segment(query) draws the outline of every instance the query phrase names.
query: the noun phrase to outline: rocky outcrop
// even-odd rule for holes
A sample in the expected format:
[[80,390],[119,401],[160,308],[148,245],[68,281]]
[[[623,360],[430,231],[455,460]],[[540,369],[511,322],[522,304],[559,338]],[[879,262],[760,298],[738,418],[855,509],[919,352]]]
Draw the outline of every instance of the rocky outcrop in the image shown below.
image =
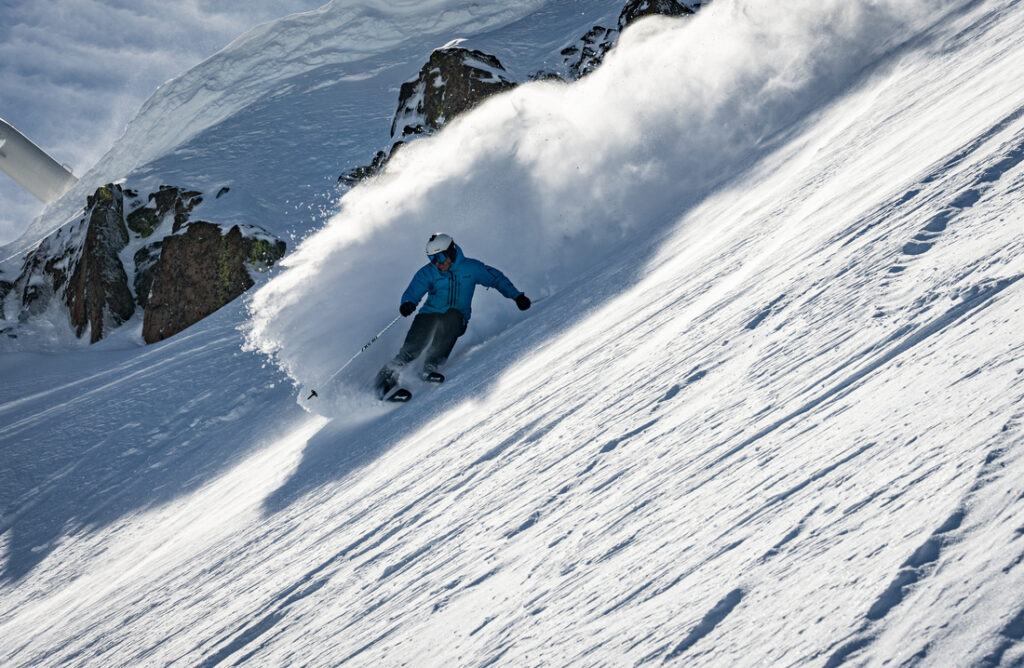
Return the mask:
[[631,0],[624,7],[620,14],[618,21],[618,28],[620,32],[638,19],[649,15],[686,16],[694,14],[706,2],[701,0],[680,1],[676,0]]
[[615,46],[622,31],[637,20],[646,16],[657,15],[682,17],[692,15],[711,0],[630,0],[621,11],[615,28],[608,28],[601,26],[594,26],[580,39],[562,49],[560,53],[567,79],[576,80],[585,76],[594,71],[602,62],[607,53]]
[[133,257],[135,269],[135,275],[133,283],[137,304],[144,309],[147,305],[153,279],[154,269],[160,256],[162,241],[158,241],[136,251]]
[[421,69],[417,78],[403,84],[400,90],[399,103],[391,128],[392,141],[404,140],[412,135],[435,132],[443,127],[447,122],[491,96],[516,86],[497,57],[478,50],[471,50],[458,46],[450,46],[434,50],[428,61]]
[[159,259],[152,269],[152,286],[147,299],[142,334],[147,343],[160,341],[179,332],[209,315],[237,297],[254,284],[246,268],[247,264],[268,266],[281,257],[285,250],[284,242],[243,235],[240,227],[234,226],[224,235],[218,225],[199,221],[188,225],[184,234],[165,237],[162,242]]
[[15,283],[1,279],[0,280],[0,322],[6,318],[4,308],[4,304],[8,295],[12,290]]
[[128,244],[129,238],[123,215],[123,193],[120,186],[109,184],[97,190],[89,199],[89,220],[83,245],[75,260],[64,294],[70,313],[71,323],[80,338],[88,328],[91,342],[96,342],[103,337],[106,329],[120,325],[131,317],[135,309],[135,301],[129,287],[127,274],[119,258],[120,251]]
[[[235,226],[225,234],[219,225],[200,221],[188,224],[189,216],[202,203],[202,192],[164,185],[142,202],[135,191],[110,183],[88,198],[84,217],[57,230],[26,254],[15,281],[0,281],[0,330],[13,339],[21,325],[28,325],[57,304],[67,309],[69,324],[80,339],[88,330],[90,343],[95,343],[142,309],[146,342],[161,340],[204,317],[254,285],[249,270],[262,270],[274,264],[285,253],[285,244],[257,227]],[[16,307],[17,323],[8,322],[5,306]],[[229,191],[222,187],[219,196]]]
[[91,343],[97,341],[111,328],[119,325],[132,316],[135,306],[125,270],[119,258],[119,252],[127,245],[129,238],[123,219],[123,192],[119,185],[107,184],[88,197],[85,217],[60,229],[43,240],[25,256],[21,271],[11,288],[18,293],[20,305],[18,322],[27,322],[46,311],[58,296],[68,309],[70,322],[77,336],[81,337],[88,329]]
[[355,168],[340,176],[338,181],[351,185],[378,173],[401,145],[412,138],[438,131],[454,118],[487,98],[517,86],[497,57],[478,50],[472,50],[455,45],[449,45],[433,51],[415,79],[406,82],[401,86],[398,105],[391,127],[391,148],[387,151],[379,151],[370,165]]
[[[189,220],[189,215],[202,201],[202,193],[167,185],[161,185],[156,193],[149,194],[147,205],[136,208],[127,216],[127,224],[130,229],[141,237],[146,238],[153,234],[166,216],[173,213],[172,232],[176,232]],[[217,197],[229,189],[223,187]]]
[[599,66],[607,53],[614,45],[618,35],[617,31],[600,26],[594,26],[576,43],[562,49],[563,64],[569,78],[575,80],[587,75]]
[[87,218],[68,228],[60,230],[43,240],[25,256],[21,271],[14,283],[14,290],[19,304],[18,313],[18,322],[24,322],[44,312],[56,293],[65,286],[71,263],[78,252],[82,232],[85,228]]
[[[454,118],[487,98],[517,85],[496,56],[458,46],[458,40],[432,52],[416,78],[401,84],[398,107],[391,122],[391,147],[377,152],[370,164],[353,168],[339,176],[338,182],[351,186],[379,173],[399,148],[407,141],[439,130]],[[581,38],[561,49],[562,73],[540,70],[529,76],[531,80],[551,79],[576,80],[595,70],[615,45],[622,30],[640,18],[655,14],[670,16],[688,16],[711,0],[629,0],[620,12],[616,28],[594,26]]]
[[[389,153],[382,150],[377,152],[369,165],[357,167],[343,174],[338,178],[339,182],[349,186],[353,186],[365,179],[375,175],[381,171],[390,157]],[[392,145],[392,152],[396,151],[401,142]]]

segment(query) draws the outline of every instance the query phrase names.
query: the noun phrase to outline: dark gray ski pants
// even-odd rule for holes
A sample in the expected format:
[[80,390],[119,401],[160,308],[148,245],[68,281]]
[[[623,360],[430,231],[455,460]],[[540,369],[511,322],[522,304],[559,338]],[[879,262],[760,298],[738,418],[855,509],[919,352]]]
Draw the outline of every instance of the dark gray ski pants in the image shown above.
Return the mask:
[[413,361],[427,348],[423,366],[425,374],[436,370],[446,362],[458,338],[466,331],[467,323],[461,312],[456,309],[451,309],[443,314],[432,313],[416,315],[399,352],[381,372],[382,377],[389,371],[396,375],[399,370]]

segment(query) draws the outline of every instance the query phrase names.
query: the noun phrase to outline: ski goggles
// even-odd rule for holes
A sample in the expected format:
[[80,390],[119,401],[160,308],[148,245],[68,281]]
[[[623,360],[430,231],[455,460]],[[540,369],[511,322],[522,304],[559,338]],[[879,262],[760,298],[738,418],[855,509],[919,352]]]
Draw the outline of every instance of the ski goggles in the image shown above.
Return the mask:
[[439,264],[443,264],[448,258],[447,251],[443,251],[430,256],[429,257],[432,263]]

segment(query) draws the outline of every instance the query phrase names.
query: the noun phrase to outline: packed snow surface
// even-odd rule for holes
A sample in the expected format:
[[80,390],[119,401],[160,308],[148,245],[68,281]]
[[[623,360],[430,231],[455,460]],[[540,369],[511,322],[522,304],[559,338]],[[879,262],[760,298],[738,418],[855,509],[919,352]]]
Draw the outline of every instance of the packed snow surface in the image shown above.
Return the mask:
[[[690,19],[647,18],[629,29],[601,68],[576,84],[530,83],[490,100],[434,136],[408,145],[380,176],[353,189],[308,224],[316,228],[256,292],[167,341],[141,348],[132,326],[83,351],[0,355],[0,555],[0,662],[12,665],[641,665],[1020,665],[1024,660],[1024,205],[1024,4],[1009,0],[964,3],[718,0]],[[381,405],[365,392],[374,372],[400,345],[408,320],[402,320],[330,383],[326,379],[396,315],[399,297],[432,231],[450,232],[468,255],[496,265],[536,302],[525,313],[493,291],[478,291],[472,321],[437,388],[407,378],[416,396],[408,405]],[[243,89],[258,77],[268,42],[302,62],[305,38],[282,22],[237,40],[220,86],[238,110],[194,107],[208,145],[185,137],[177,147],[126,136],[110,155],[152,155],[135,173],[227,175],[222,147],[287,146],[287,132],[267,129],[290,108],[306,109],[309,126],[343,128],[306,72],[286,104]],[[614,3],[535,2],[479,19],[466,3],[436,1],[437,42],[410,58],[406,41],[373,41],[374,82],[393,73],[391,93],[415,73],[430,49],[457,37],[535,54],[563,46],[554,27],[613,24]],[[386,135],[396,95],[378,94],[378,138],[303,147],[315,155],[297,173],[310,176],[343,144],[345,160],[369,156]],[[169,110],[205,85],[212,60],[159,91],[147,108]],[[350,7],[379,9],[379,23],[407,32],[402,12],[366,2],[326,5],[323,21]],[[328,87],[357,94],[359,78]],[[325,197],[310,187],[306,213]]]

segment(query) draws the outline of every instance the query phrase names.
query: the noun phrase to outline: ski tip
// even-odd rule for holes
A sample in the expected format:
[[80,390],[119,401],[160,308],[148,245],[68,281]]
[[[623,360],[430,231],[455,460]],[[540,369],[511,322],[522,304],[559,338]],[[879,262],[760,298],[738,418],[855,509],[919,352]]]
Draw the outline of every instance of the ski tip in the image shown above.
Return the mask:
[[411,392],[401,387],[388,397],[387,396],[386,401],[390,402],[403,403],[409,401],[412,397]]

